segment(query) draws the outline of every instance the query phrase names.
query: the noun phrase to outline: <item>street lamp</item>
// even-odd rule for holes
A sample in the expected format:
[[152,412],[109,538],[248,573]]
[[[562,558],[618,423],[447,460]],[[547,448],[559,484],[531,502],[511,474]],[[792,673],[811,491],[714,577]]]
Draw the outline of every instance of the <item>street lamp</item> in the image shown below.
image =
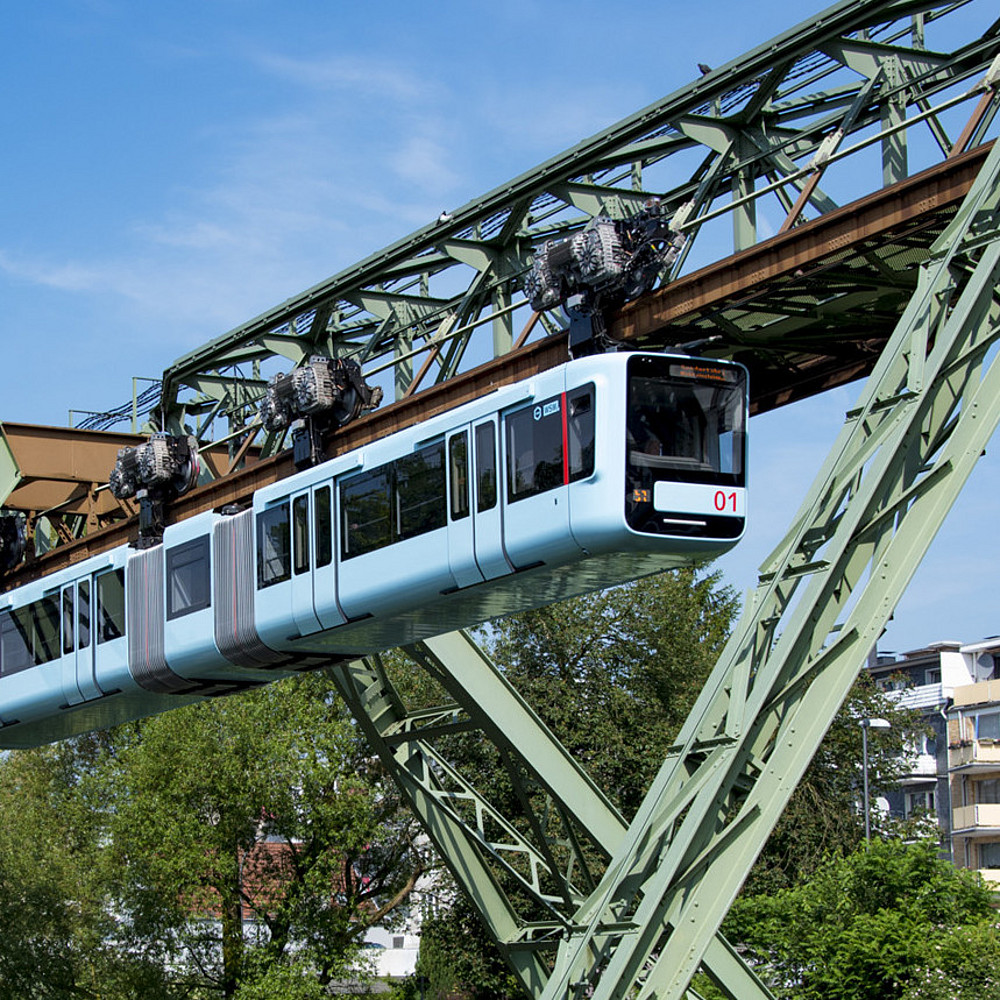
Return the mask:
[[866,844],[870,844],[871,835],[870,830],[870,805],[869,784],[868,729],[888,729],[892,726],[887,720],[880,718],[865,718],[860,720],[862,731],[863,761],[863,797]]

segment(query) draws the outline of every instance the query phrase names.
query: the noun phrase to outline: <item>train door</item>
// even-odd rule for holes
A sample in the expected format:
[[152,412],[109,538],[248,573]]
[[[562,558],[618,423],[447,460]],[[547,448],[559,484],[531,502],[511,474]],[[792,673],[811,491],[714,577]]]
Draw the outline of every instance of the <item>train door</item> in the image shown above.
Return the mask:
[[470,502],[470,474],[469,433],[466,428],[448,435],[447,440],[448,469],[447,486],[449,501],[448,551],[449,567],[457,587],[461,588],[482,582],[484,578],[477,564],[475,550],[475,531]]
[[61,598],[62,621],[63,689],[68,704],[76,704],[82,701],[100,697],[102,693],[96,681],[95,650],[91,625],[92,619],[92,581],[88,578],[62,587]]
[[93,612],[93,590],[90,578],[76,582],[76,652],[77,686],[85,700],[101,697],[103,693],[97,682],[96,659],[96,638],[91,624],[95,619]]
[[313,604],[315,613],[322,629],[332,628],[345,623],[346,619],[337,599],[337,562],[334,556],[334,545],[333,488],[331,483],[313,487],[311,491],[312,517],[313,568],[312,572],[313,586]]
[[291,525],[292,547],[291,606],[292,616],[299,633],[303,635],[319,631],[321,626],[314,607],[313,586],[313,563],[311,539],[311,491],[307,489],[291,496]]
[[61,653],[62,675],[61,682],[66,703],[72,706],[84,700],[77,681],[76,618],[76,589],[74,583],[61,588],[61,638],[62,644]]
[[512,572],[513,566],[505,555],[502,515],[502,506],[499,500],[499,440],[497,419],[494,417],[475,425],[473,429],[472,514],[476,562],[484,579],[494,579]]
[[524,569],[543,563],[561,561],[567,554],[579,551],[570,533],[568,491],[567,399],[564,392],[534,402],[505,414],[503,420],[503,526],[506,555],[517,569]]

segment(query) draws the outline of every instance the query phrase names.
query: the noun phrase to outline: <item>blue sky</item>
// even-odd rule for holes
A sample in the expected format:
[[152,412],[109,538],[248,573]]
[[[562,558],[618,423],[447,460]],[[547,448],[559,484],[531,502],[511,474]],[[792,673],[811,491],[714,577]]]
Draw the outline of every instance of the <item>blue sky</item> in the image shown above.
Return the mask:
[[[49,0],[44,4],[7,5],[1,117],[5,144],[0,170],[0,289],[3,303],[0,420],[65,424],[69,408],[103,410],[129,398],[132,376],[157,376],[172,360],[229,329],[694,79],[699,61],[717,66],[783,31],[824,5],[800,6],[792,16],[779,0],[670,5],[639,0],[617,8],[587,0],[347,4],[304,0],[187,0],[158,4],[105,0]],[[884,644],[899,650],[950,637],[972,640],[999,631],[992,546],[1000,466],[991,455],[983,463],[891,624]],[[860,388],[854,386],[754,421],[750,536],[723,566],[741,592],[752,584],[754,568],[779,538]]]

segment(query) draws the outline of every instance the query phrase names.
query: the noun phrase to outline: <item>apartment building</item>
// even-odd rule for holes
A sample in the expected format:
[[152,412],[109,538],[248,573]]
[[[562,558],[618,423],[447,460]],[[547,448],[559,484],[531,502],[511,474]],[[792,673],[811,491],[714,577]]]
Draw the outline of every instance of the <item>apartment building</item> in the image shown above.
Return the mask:
[[952,856],[956,865],[977,869],[990,881],[1000,884],[1000,640],[993,639],[966,647],[972,661],[973,683],[955,689],[948,716]]
[[939,827],[943,853],[949,854],[956,866],[979,869],[988,880],[1000,884],[1000,636],[972,643],[944,641],[901,654],[880,653],[870,659],[867,670],[881,689],[894,693],[901,705],[919,711],[927,729],[911,749],[911,766],[898,787],[886,796],[888,809],[893,816],[910,819],[922,816],[934,819]]

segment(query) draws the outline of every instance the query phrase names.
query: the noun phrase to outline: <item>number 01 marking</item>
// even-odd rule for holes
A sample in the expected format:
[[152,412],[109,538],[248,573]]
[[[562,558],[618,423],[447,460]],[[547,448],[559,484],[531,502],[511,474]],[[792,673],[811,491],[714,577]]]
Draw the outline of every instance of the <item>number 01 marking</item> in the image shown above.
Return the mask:
[[735,491],[728,494],[720,490],[715,492],[714,501],[715,510],[721,512],[731,509],[734,514],[737,508],[736,503],[737,498]]

